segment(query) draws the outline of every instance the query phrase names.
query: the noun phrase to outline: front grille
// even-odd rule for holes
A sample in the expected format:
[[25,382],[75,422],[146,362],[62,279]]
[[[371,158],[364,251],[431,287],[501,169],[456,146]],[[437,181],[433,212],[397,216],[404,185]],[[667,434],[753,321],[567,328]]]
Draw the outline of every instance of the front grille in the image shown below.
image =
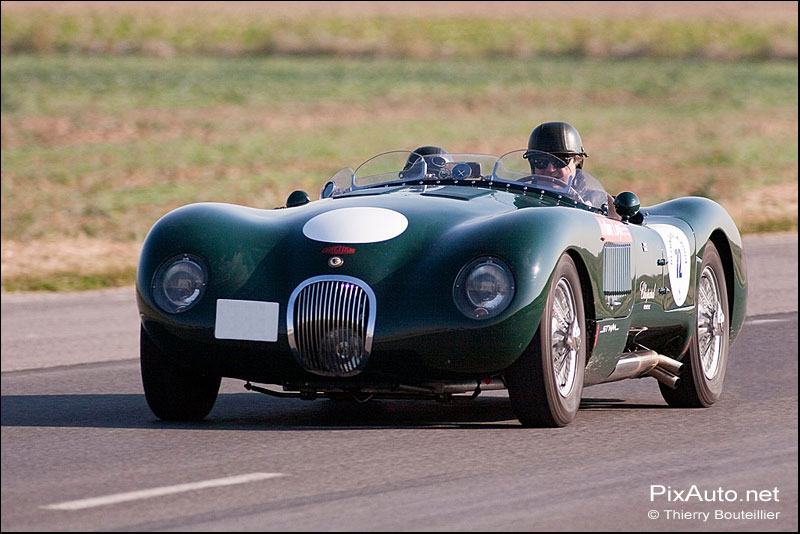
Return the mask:
[[308,279],[299,285],[290,296],[287,312],[288,341],[295,357],[300,365],[309,372],[324,376],[352,376],[361,372],[366,365],[371,349],[376,313],[375,296],[367,284],[355,278],[343,276],[321,276]]
[[606,244],[604,247],[603,280],[603,289],[605,295],[623,295],[631,292],[631,244]]

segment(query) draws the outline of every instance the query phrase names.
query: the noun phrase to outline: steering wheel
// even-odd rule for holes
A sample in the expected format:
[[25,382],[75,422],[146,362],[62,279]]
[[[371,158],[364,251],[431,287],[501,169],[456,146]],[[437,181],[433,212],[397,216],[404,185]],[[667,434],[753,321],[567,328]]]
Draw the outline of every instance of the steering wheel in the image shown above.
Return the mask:
[[562,181],[556,178],[549,177],[540,175],[534,175],[526,178],[524,181],[530,181],[531,185],[536,185],[544,187],[558,191],[562,191],[567,192],[567,185]]

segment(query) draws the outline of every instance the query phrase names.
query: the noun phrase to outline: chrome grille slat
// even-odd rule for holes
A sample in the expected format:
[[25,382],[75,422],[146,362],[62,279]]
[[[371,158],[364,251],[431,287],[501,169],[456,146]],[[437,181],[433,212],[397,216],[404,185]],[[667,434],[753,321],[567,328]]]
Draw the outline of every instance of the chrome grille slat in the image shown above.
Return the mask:
[[298,363],[309,372],[325,376],[351,376],[359,373],[364,369],[371,350],[376,312],[375,294],[366,283],[355,278],[343,276],[321,276],[311,278],[301,283],[291,294],[287,308],[287,331],[289,344]]
[[303,324],[305,331],[306,329],[304,342],[307,346],[307,354],[316,354],[316,350],[314,346],[314,341],[316,338],[313,334],[313,328],[315,324],[311,319],[313,314],[313,310],[316,308],[317,296],[318,295],[315,286],[307,295],[307,300],[308,304],[307,315]]
[[606,244],[603,249],[604,253],[603,274],[603,289],[605,295],[623,295],[631,292],[631,244]]

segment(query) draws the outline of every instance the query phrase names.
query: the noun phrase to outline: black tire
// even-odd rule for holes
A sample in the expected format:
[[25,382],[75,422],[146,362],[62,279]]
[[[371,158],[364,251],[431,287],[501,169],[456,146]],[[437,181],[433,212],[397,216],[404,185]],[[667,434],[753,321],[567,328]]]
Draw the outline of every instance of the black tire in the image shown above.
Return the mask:
[[730,329],[726,280],[721,259],[717,250],[712,242],[708,242],[703,253],[703,261],[699,271],[697,285],[696,322],[689,348],[688,361],[684,360],[677,386],[674,390],[660,383],[660,389],[663,397],[670,406],[688,408],[708,407],[716,403],[722,392],[728,361]]
[[155,345],[142,326],[140,332],[140,358],[142,379],[146,400],[152,412],[160,419],[170,421],[195,421],[203,419],[212,409],[217,397],[222,377],[202,375],[175,364]]
[[[568,254],[564,254],[556,267],[538,330],[528,348],[506,371],[505,376],[512,408],[524,427],[563,427],[574,419],[580,405],[584,378],[586,355],[586,340],[584,307],[580,281],[575,264]],[[554,309],[554,302],[558,299],[561,303],[565,298],[571,302],[571,313]],[[562,363],[558,378],[554,369],[556,358]],[[559,324],[553,325],[554,318]]]

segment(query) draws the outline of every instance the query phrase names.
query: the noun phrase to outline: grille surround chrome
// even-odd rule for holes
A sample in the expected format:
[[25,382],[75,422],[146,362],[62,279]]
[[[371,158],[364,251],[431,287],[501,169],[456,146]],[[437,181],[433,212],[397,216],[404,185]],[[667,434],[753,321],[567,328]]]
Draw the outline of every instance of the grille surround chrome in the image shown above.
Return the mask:
[[[376,297],[370,286],[360,279],[348,276],[322,275],[309,278],[298,285],[290,295],[287,308],[287,327],[288,343],[297,362],[306,370],[316,375],[339,377],[354,376],[363,371],[371,352],[376,316]],[[343,356],[337,349],[342,349],[350,354]]]

